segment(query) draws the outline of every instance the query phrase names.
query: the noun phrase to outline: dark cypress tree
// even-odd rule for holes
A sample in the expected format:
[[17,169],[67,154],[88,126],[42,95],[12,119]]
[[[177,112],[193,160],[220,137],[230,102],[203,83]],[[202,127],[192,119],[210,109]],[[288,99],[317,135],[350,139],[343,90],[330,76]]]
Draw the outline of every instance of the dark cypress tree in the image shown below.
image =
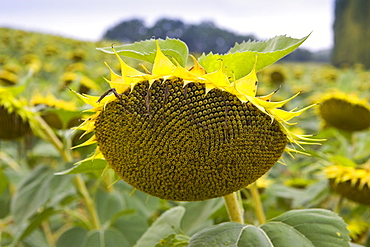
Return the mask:
[[334,45],[332,61],[335,66],[352,65],[360,63],[366,66],[364,67],[370,68],[370,0],[335,0],[335,20],[333,28],[334,28]]

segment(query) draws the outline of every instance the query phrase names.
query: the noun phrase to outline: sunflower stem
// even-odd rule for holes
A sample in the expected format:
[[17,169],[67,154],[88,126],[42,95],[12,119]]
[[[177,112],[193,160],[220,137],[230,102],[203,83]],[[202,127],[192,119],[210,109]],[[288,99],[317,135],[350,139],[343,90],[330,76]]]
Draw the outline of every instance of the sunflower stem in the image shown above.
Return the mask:
[[63,144],[50,127],[40,116],[36,116],[35,118],[40,125],[41,129],[43,130],[42,137],[43,137],[48,140],[51,144],[53,144],[56,149],[58,150],[62,157],[64,161],[69,162],[73,161],[72,160],[72,157],[70,153],[70,152],[65,149]]
[[255,212],[258,220],[260,224],[261,225],[265,223],[266,223],[266,218],[261,200],[260,194],[258,190],[258,188],[255,182],[248,186],[249,191],[250,190],[253,200],[255,207]]
[[44,233],[45,235],[45,237],[48,243],[48,246],[53,247],[57,246],[56,245],[56,241],[55,236],[54,236],[50,227],[50,226],[49,222],[45,221],[41,224]]
[[74,181],[79,192],[82,196],[85,203],[87,209],[91,217],[92,223],[94,229],[100,229],[101,227],[100,221],[96,210],[94,202],[91,197],[83,180],[81,175],[79,174],[77,174],[74,179]]
[[[95,206],[94,202],[91,197],[83,180],[81,175],[77,174],[74,179],[74,182],[78,191],[81,194],[91,218],[92,224],[94,229],[99,229],[101,226]],[[66,149],[62,141],[58,138],[50,127],[40,116],[35,116],[36,119],[40,125],[41,129],[43,130],[42,137],[46,138],[58,150],[62,157],[64,161],[68,162],[72,162],[72,156],[69,150]]]
[[340,196],[333,211],[338,214],[340,214],[341,207],[343,203],[344,199],[344,197],[342,196]]
[[244,223],[242,211],[242,208],[240,204],[237,196],[237,192],[234,192],[230,194],[223,197],[225,202],[226,207],[229,217],[230,221],[241,223],[243,224]]

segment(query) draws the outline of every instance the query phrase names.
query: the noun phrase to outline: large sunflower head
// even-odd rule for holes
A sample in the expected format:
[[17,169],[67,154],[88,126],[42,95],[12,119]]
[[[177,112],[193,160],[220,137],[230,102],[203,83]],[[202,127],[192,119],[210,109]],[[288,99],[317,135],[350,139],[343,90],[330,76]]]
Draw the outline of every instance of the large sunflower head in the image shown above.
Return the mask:
[[279,109],[299,94],[280,102],[272,102],[271,98],[276,92],[260,97],[256,97],[257,85],[256,66],[258,57],[254,55],[252,70],[238,79],[230,78],[226,72],[223,61],[219,61],[218,70],[208,73],[193,57],[193,66],[188,70],[170,57],[165,56],[156,41],[155,59],[151,71],[141,72],[129,66],[115,53],[121,64],[121,76],[110,70],[110,91],[99,97],[78,94],[84,101],[93,107],[90,111],[95,112],[79,128],[87,132],[95,131],[94,136],[84,144],[98,143],[96,154],[88,159],[104,158],[113,169],[121,178],[134,187],[151,195],[170,200],[187,201],[203,200],[226,195],[238,190],[255,181],[269,170],[279,159],[284,152],[298,151],[293,147],[287,147],[287,144],[303,144],[310,138],[304,135],[296,135],[288,130],[289,120],[299,115],[311,106],[298,110],[287,111]]

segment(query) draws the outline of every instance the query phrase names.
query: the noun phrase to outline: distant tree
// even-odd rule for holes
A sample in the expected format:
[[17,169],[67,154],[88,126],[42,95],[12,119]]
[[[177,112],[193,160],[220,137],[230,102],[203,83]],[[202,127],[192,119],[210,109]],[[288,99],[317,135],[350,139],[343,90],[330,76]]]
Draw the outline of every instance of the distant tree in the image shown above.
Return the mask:
[[148,38],[152,37],[151,36],[148,31],[148,28],[145,26],[143,21],[139,19],[133,19],[128,21],[124,21],[117,25],[107,30],[103,37],[103,39],[119,40],[125,42],[130,42]]
[[150,33],[155,37],[157,38],[161,38],[163,39],[167,37],[177,38],[181,38],[183,34],[186,30],[189,27],[183,23],[183,22],[179,20],[175,20],[164,18],[163,18],[159,20],[147,31]]
[[109,30],[104,34],[103,39],[118,40],[124,42],[130,42],[137,41],[154,37],[163,39],[167,37],[174,38],[178,38],[184,41],[188,45],[191,52],[196,52],[200,53],[213,51],[215,53],[224,53],[237,42],[241,42],[244,40],[255,39],[254,35],[238,35],[232,32],[218,28],[213,24],[215,23],[209,21],[200,23],[199,25],[188,25],[179,20],[175,20],[164,18],[157,21],[153,26],[149,28],[145,26],[142,20],[136,19],[122,22]]
[[288,55],[281,60],[286,61],[294,61],[303,62],[310,61],[313,59],[313,55],[312,52],[306,49],[300,48],[298,48],[298,49]]
[[370,0],[335,0],[335,20],[333,28],[334,28],[334,45],[332,61],[334,65],[338,66],[345,65],[352,65],[356,63],[361,63],[370,69]]

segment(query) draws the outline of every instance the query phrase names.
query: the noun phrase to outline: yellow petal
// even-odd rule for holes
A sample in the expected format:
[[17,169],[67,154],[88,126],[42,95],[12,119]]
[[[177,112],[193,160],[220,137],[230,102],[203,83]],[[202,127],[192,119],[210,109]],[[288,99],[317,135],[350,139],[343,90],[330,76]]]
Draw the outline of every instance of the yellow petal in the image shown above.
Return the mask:
[[195,82],[199,80],[198,76],[197,76],[193,74],[189,71],[184,68],[175,60],[176,65],[176,69],[173,72],[173,76],[183,79],[185,85],[188,82]]
[[91,145],[95,143],[97,143],[96,138],[96,137],[94,134],[90,139],[79,145],[73,147],[70,149],[73,149],[85,146]]
[[292,111],[286,111],[279,109],[271,109],[270,112],[274,115],[280,120],[281,120],[286,123],[293,118],[298,116],[302,114],[305,111],[317,105],[318,104],[313,104],[311,105],[306,107],[298,111],[290,110]]
[[156,40],[156,45],[157,49],[155,58],[153,66],[152,73],[154,75],[159,75],[163,76],[167,75],[171,75],[176,68],[176,67],[170,60],[170,59],[165,56],[160,49],[158,40]]
[[255,62],[252,70],[249,74],[235,81],[235,89],[241,94],[250,96],[254,97],[256,95],[258,80],[256,73],[257,55],[255,58]]
[[271,101],[272,96],[276,94],[279,90],[281,86],[279,86],[276,90],[269,94],[264,96],[260,96],[256,97],[258,98],[265,101]]
[[223,63],[221,60],[221,65],[219,69],[217,71],[203,75],[201,78],[205,79],[204,83],[213,85],[214,86],[219,88],[228,87],[230,86],[230,83],[226,74],[223,70]]
[[128,77],[142,75],[145,74],[131,67],[124,62],[115,50],[114,48],[113,50],[120,63],[122,78],[124,80]]
[[105,63],[108,68],[110,71],[110,77],[111,79],[109,80],[105,78],[104,79],[109,83],[110,87],[111,88],[115,88],[117,92],[118,93],[120,94],[124,92],[129,88],[130,88],[130,84],[125,84],[123,78],[115,73],[113,71],[109,66],[107,63]]
[[190,55],[190,56],[192,59],[194,64],[192,68],[191,67],[189,71],[196,76],[202,76],[206,74],[206,73],[205,69],[201,66],[193,55]]
[[287,99],[283,101],[275,102],[270,102],[262,100],[263,99],[255,98],[257,102],[267,110],[279,108],[283,106],[290,101],[296,97],[301,93],[299,92],[293,96],[292,97]]
[[93,108],[99,107],[99,103],[96,102],[98,101],[100,97],[92,96],[84,94],[77,93],[77,92],[71,89],[68,89],[74,93],[87,104],[89,104],[93,107],[95,107]]

